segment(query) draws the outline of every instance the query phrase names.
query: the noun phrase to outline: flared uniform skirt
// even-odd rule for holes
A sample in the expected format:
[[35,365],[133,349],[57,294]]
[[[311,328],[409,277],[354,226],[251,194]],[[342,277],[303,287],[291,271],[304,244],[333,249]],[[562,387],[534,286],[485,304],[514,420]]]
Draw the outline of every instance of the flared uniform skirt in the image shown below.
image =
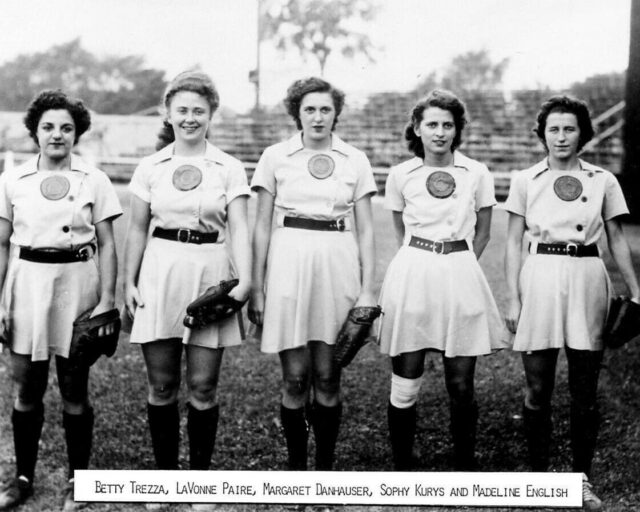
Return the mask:
[[274,353],[306,345],[308,341],[317,340],[333,345],[338,332],[360,292],[361,282],[357,245],[352,232],[326,231],[316,231],[292,228],[278,228],[273,233],[268,257],[265,290],[266,295],[261,350],[267,353]]
[[99,276],[96,261],[92,259],[87,261],[60,264],[31,262],[15,257],[11,259],[3,296],[3,303],[9,314],[10,322],[11,348],[16,353],[31,356],[32,361],[48,360],[51,355],[68,357],[72,334],[74,320],[85,311],[94,308],[99,300]]
[[490,288],[473,252],[464,251],[441,255],[404,245],[399,250],[389,265],[383,284],[380,300],[383,310],[383,316],[379,324],[378,338],[381,352],[393,357],[402,353],[426,349],[441,351],[446,357],[483,355],[509,346],[505,329]]
[[140,270],[138,285],[144,307],[138,307],[135,313],[130,339],[131,343],[144,343],[162,339],[177,338],[181,339],[182,343],[211,348],[217,348],[241,344],[241,334],[236,314],[224,320],[196,330],[189,329],[183,325],[186,307],[209,287],[229,278],[234,274],[226,244],[188,244],[152,237],[147,244]]
[[522,307],[513,348],[518,351],[531,351],[568,346],[573,349],[582,350],[602,350],[603,346],[602,335],[611,296],[611,284],[604,263],[600,258],[592,257],[577,258],[568,256],[535,254],[527,257],[522,268],[519,281]]

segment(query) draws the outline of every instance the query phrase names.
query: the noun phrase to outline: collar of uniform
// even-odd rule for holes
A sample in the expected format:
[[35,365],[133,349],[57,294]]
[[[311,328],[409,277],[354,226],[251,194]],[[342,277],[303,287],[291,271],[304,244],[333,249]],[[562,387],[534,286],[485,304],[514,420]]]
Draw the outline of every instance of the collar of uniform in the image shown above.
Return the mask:
[[[546,158],[536,164],[531,168],[533,173],[533,178],[536,178],[545,172],[549,170],[548,158]],[[581,159],[579,159],[580,169],[585,171],[602,172],[605,170]]]
[[[302,140],[302,132],[299,132],[290,138],[287,142],[287,156],[291,156],[295,153],[304,149],[304,146]],[[350,149],[348,144],[346,143],[333,132],[331,135],[331,151],[335,151],[347,156],[349,155]]]
[[[40,156],[39,153],[16,168],[17,177],[18,179],[35,173],[38,171],[38,164]],[[77,155],[71,154],[70,170],[81,172],[85,174],[89,174],[92,172],[92,168]]]
[[[157,164],[172,159],[174,156],[174,151],[175,143],[171,143],[151,156],[151,160],[152,164]],[[207,141],[206,142],[206,147],[204,156],[205,160],[221,164],[224,162],[221,157],[222,151]]]
[[[466,170],[469,170],[468,162],[470,159],[457,151],[454,151],[453,156],[453,166]],[[407,162],[409,166],[408,172],[413,171],[425,166],[424,160],[416,156]]]

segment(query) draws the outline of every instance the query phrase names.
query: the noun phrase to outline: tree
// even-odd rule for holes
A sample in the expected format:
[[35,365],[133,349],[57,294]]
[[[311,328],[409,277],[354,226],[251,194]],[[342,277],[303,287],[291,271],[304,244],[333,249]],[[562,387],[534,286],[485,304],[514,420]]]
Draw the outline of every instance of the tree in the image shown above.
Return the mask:
[[266,6],[262,31],[262,40],[274,40],[279,51],[287,51],[292,48],[297,49],[303,57],[312,56],[318,60],[321,75],[323,75],[328,58],[335,51],[340,51],[344,57],[351,58],[361,54],[373,62],[373,45],[368,35],[356,28],[358,23],[369,22],[374,18],[376,8],[369,0],[277,0]]
[[625,121],[623,135],[624,152],[622,178],[622,183],[630,210],[633,218],[636,222],[640,221],[640,146],[638,142],[640,138],[640,96],[638,92],[640,88],[640,1],[634,0],[631,4],[630,41],[629,61],[626,79],[625,110]]
[[0,81],[2,88],[0,95],[0,109],[23,111],[36,94],[44,89],[61,89],[73,96],[81,98],[89,108],[97,112],[107,114],[130,114],[159,104],[165,84],[164,71],[145,67],[143,56],[108,56],[100,59],[81,47],[80,39],[75,39],[66,43],[54,46],[43,52],[19,56],[15,59],[0,66]]

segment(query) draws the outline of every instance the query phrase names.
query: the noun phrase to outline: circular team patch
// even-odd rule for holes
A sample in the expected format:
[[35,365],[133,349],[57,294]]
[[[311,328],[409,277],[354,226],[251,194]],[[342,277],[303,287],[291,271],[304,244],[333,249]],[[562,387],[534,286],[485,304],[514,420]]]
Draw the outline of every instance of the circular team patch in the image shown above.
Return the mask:
[[192,165],[182,165],[174,171],[172,180],[175,188],[181,191],[188,191],[197,187],[202,181],[202,173],[200,169]]
[[553,187],[556,194],[562,201],[574,201],[582,194],[583,188],[580,180],[572,176],[565,175],[556,179]]
[[308,162],[308,169],[310,174],[317,179],[325,179],[332,175],[335,167],[335,162],[329,155],[319,154],[310,158]]
[[445,171],[436,171],[429,176],[426,184],[428,192],[434,197],[439,198],[447,198],[452,195],[456,187],[455,179],[451,174]]
[[69,191],[70,187],[70,182],[65,176],[55,175],[46,178],[41,182],[40,187],[41,194],[46,198],[50,200],[59,200],[65,197]]

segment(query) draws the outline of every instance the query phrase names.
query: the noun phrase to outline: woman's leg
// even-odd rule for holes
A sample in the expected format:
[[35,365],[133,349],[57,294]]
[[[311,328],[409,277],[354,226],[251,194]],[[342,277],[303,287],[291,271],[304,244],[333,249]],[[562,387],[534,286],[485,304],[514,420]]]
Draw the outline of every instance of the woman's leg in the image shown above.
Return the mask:
[[412,469],[413,465],[412,453],[416,427],[417,412],[416,404],[420,388],[424,365],[426,350],[403,353],[391,358],[392,368],[392,374],[390,400],[388,406],[388,424],[394,464],[394,468],[399,471],[404,471]]
[[189,392],[189,400],[187,404],[188,414],[188,426],[190,465],[191,470],[208,470],[210,466],[215,443],[219,414],[219,408],[216,394],[219,375],[224,348],[216,349],[186,345],[187,367],[187,380]]
[[559,349],[547,349],[523,353],[522,357],[526,380],[526,394],[523,406],[523,417],[528,446],[530,467],[534,471],[544,472],[548,470],[549,462],[549,454],[552,430],[551,409],[551,399],[555,382],[555,373]]
[[454,469],[460,471],[476,470],[475,447],[478,412],[477,405],[474,398],[474,374],[477,357],[457,357],[449,358],[443,356],[443,362],[446,386],[450,400],[450,427],[454,448]]
[[340,385],[341,369],[333,363],[334,346],[320,341],[310,341],[309,345],[311,352],[313,375],[314,401],[312,406],[311,417],[316,445],[315,460],[315,470],[326,471],[333,469],[335,448],[338,436],[342,411],[342,405],[340,399]]
[[147,409],[150,432],[157,469],[178,469],[178,462],[180,421],[178,407],[178,395],[180,380],[182,345],[180,339],[165,339],[142,344],[142,350],[146,365],[149,391]]
[[308,402],[309,392],[310,366],[310,353],[307,347],[300,347],[283,351],[279,353],[283,374],[283,382],[281,410],[281,419],[288,450],[288,470],[306,470],[307,464],[307,445],[309,428],[305,409]]

